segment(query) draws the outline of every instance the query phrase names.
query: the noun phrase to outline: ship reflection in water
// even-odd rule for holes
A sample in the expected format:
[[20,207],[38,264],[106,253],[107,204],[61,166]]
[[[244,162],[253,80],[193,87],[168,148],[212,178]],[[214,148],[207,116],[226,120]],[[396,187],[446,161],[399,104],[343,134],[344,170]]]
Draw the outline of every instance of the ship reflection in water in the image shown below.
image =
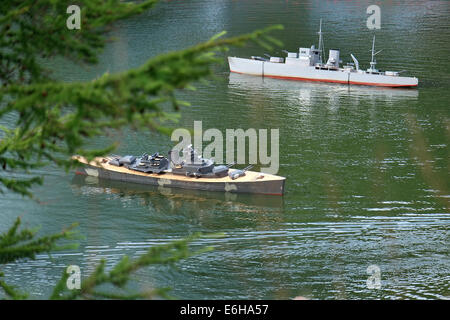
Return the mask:
[[361,86],[350,86],[341,84],[337,84],[310,82],[297,81],[293,80],[289,81],[234,73],[229,73],[229,88],[237,92],[241,90],[245,91],[245,94],[259,94],[264,95],[269,98],[286,100],[289,104],[293,103],[302,107],[310,107],[317,103],[321,104],[328,98],[328,104],[331,109],[339,108],[341,100],[346,100],[350,99],[352,104],[367,103],[374,103],[381,100],[387,103],[392,103],[402,101],[412,102],[417,100],[420,92],[416,89],[408,89]]
[[112,180],[100,179],[96,177],[75,175],[72,181],[72,188],[74,193],[84,195],[105,194],[114,195],[120,198],[124,198],[126,202],[131,199],[138,199],[142,205],[151,207],[158,211],[175,212],[182,208],[186,208],[190,203],[197,212],[206,210],[210,210],[218,206],[222,208],[227,208],[231,211],[248,212],[257,212],[266,208],[270,210],[275,209],[283,210],[283,197],[272,197],[256,194],[248,194],[223,192],[216,192],[163,187],[164,186],[143,185]]

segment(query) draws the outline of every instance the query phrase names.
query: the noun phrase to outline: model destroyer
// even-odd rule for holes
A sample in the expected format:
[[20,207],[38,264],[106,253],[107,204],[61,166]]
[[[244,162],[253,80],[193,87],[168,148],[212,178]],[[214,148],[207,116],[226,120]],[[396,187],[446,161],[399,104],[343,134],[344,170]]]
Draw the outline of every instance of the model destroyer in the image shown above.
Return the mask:
[[286,52],[288,57],[270,57],[266,58],[258,56],[253,56],[249,59],[236,57],[228,57],[229,67],[231,72],[275,78],[297,80],[329,82],[357,85],[384,86],[385,87],[414,87],[418,85],[418,79],[415,77],[408,77],[400,76],[400,72],[394,71],[381,71],[376,68],[376,64],[375,55],[382,51],[375,52],[375,35],[372,44],[370,67],[366,70],[359,69],[359,62],[353,54],[350,55],[354,63],[349,63],[341,68],[340,51],[337,49],[330,49],[328,59],[326,63],[323,62],[323,49],[322,24],[320,20],[319,39],[319,47],[316,49],[314,45],[309,48],[300,47],[298,52]]
[[75,173],[102,178],[142,184],[158,185],[164,187],[194,189],[213,191],[280,195],[284,194],[284,186],[285,178],[279,176],[258,172],[250,171],[250,166],[240,170],[231,168],[232,165],[216,165],[212,159],[206,159],[199,156],[193,148],[190,146],[183,151],[183,157],[178,160],[174,160],[173,152],[169,152],[168,157],[164,157],[158,153],[152,155],[144,154],[139,157],[130,155],[120,156],[98,157],[90,161],[80,156],[73,156],[73,158],[84,165],[78,169]]

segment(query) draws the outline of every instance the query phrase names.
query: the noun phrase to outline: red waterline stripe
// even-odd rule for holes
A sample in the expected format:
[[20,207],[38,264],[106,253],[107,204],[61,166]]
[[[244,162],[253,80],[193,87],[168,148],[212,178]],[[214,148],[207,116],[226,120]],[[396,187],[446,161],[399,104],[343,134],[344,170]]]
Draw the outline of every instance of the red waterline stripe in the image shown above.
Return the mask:
[[348,83],[347,81],[335,80],[317,79],[307,78],[295,77],[279,76],[267,75],[266,73],[265,77],[280,79],[296,80],[301,81],[309,81],[326,82],[339,83],[343,84],[347,84]]
[[418,85],[398,85],[390,84],[374,83],[356,82],[350,81],[350,84],[363,85],[381,86],[386,87],[415,87]]
[[[396,85],[392,84],[374,83],[359,82],[351,81],[350,82],[346,81],[337,80],[319,79],[305,78],[297,77],[279,76],[269,75],[265,74],[264,77],[266,77],[278,79],[283,79],[301,81],[308,81],[325,82],[338,83],[345,84],[366,85],[373,86],[394,87],[414,87],[418,85]],[[231,72],[241,74],[247,74],[245,73],[239,72],[231,70],[230,69]]]
[[86,173],[79,171],[75,171],[75,174],[80,175],[86,175]]

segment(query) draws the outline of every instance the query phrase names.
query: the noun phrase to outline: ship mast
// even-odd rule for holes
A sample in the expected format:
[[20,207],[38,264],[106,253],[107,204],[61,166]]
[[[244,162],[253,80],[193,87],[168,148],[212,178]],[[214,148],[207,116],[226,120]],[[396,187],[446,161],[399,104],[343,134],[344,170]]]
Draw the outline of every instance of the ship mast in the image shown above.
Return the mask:
[[322,19],[320,19],[320,28],[318,33],[319,35],[319,44],[318,49],[320,52],[320,63],[323,63],[322,59],[323,53],[323,47],[322,26]]
[[378,71],[375,67],[376,64],[375,55],[381,52],[382,50],[375,52],[375,34],[374,36],[372,46],[371,54],[371,58],[370,67],[368,71],[371,72],[378,72]]

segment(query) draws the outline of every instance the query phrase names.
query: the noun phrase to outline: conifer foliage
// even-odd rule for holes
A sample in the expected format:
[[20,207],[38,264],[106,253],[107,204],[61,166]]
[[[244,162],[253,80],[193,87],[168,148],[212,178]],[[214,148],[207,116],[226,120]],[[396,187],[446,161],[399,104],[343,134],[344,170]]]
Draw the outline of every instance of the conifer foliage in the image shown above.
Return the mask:
[[[108,39],[108,33],[114,26],[114,22],[144,13],[156,4],[156,0],[129,2],[118,0],[78,0],[74,1],[52,0],[1,0],[0,5],[0,122],[8,125],[0,126],[0,192],[14,192],[33,198],[31,190],[33,185],[42,183],[43,177],[32,173],[35,168],[52,163],[68,170],[77,164],[70,158],[74,154],[84,155],[88,159],[109,153],[116,147],[114,143],[100,150],[86,149],[85,144],[91,138],[103,133],[105,129],[129,126],[138,129],[152,130],[168,133],[167,122],[177,118],[173,116],[181,107],[190,105],[176,98],[175,91],[182,89],[193,89],[192,83],[212,75],[212,65],[224,60],[219,53],[228,50],[228,46],[241,46],[251,40],[269,49],[279,43],[267,34],[272,30],[282,28],[275,26],[233,38],[222,38],[223,32],[205,42],[183,50],[171,52],[151,58],[140,67],[116,74],[107,74],[88,82],[62,82],[52,78],[51,72],[43,67],[47,60],[60,56],[73,64],[95,64],[98,60],[98,55]],[[110,271],[105,271],[105,262],[101,263],[94,273],[84,281],[80,290],[66,293],[64,285],[66,274],[55,288],[52,298],[137,298],[149,295],[138,294],[125,296],[97,291],[97,286],[106,283],[121,287],[127,282],[129,274],[138,268],[155,263],[169,263],[191,255],[188,245],[193,239],[189,238],[150,250],[135,262],[125,258]],[[0,236],[0,265],[26,258],[34,258],[36,254],[61,249],[55,242],[73,237],[72,227],[55,235],[37,238],[34,230],[25,229],[19,232],[20,218],[9,230]],[[81,10],[81,20],[80,29],[70,30],[67,26],[67,6],[76,4]],[[12,299],[26,297],[7,284],[0,272],[0,287]],[[168,103],[172,105],[172,111],[168,112],[162,106]]]

